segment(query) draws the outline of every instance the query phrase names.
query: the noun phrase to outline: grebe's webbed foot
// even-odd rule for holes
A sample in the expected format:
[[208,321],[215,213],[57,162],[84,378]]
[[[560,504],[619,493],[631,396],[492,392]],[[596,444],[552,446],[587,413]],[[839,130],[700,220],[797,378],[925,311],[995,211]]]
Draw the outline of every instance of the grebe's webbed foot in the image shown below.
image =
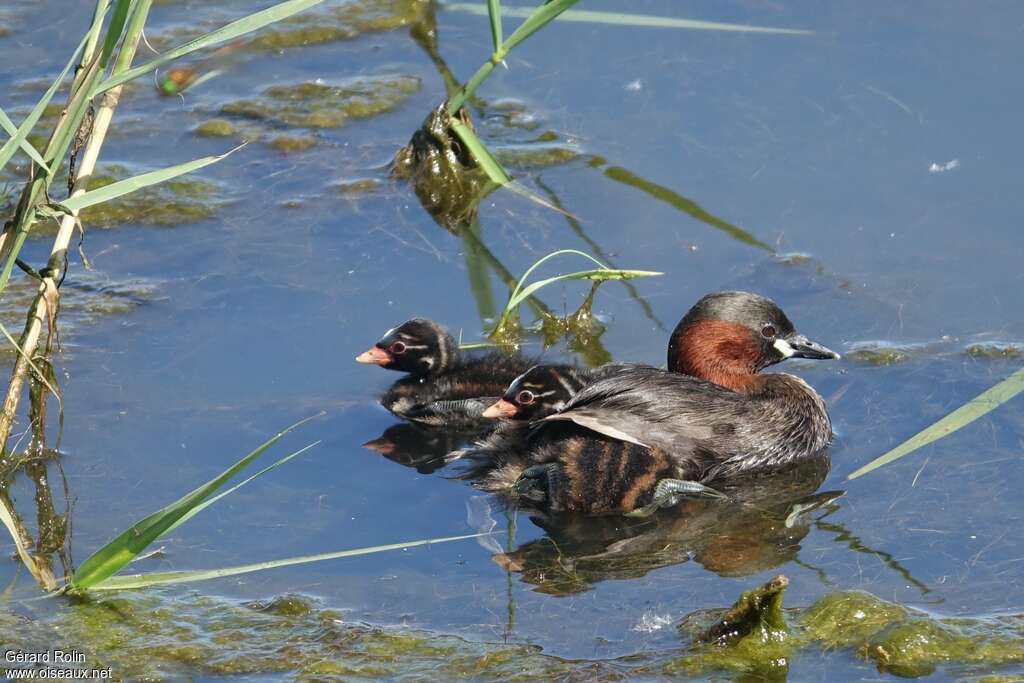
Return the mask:
[[631,517],[645,517],[653,514],[656,510],[674,506],[685,498],[702,498],[727,499],[726,495],[712,488],[697,482],[668,478],[661,480],[656,484],[651,503],[625,514]]
[[513,486],[513,491],[518,498],[527,500],[536,504],[543,504],[549,499],[552,474],[557,470],[557,465],[553,463],[531,466],[523,471]]

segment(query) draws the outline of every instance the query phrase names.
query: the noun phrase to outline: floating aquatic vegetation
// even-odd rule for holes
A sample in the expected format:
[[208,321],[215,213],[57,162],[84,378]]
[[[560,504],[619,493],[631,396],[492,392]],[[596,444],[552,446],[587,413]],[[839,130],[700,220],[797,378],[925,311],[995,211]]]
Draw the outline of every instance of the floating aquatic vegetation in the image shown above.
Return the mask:
[[975,358],[992,360],[1009,359],[1019,359],[1024,357],[1024,345],[1011,342],[979,342],[968,345],[964,350],[968,355]]
[[393,110],[420,88],[420,80],[417,76],[398,75],[360,76],[333,84],[318,82],[306,82],[290,85],[277,85],[264,90],[259,99],[241,100],[224,104],[221,109],[224,114],[266,122],[271,125],[298,128],[335,128],[343,126],[351,119],[369,118]]
[[195,128],[193,132],[200,137],[230,137],[236,135],[237,131],[234,125],[229,121],[225,119],[216,118],[205,121]]
[[921,349],[910,346],[890,344],[885,342],[869,341],[852,343],[850,349],[843,354],[847,360],[864,363],[869,365],[884,366],[903,362],[909,359]]
[[932,674],[942,663],[981,664],[988,671],[995,666],[1024,662],[1024,638],[1021,634],[1024,617],[1017,616],[996,620],[963,618],[937,619],[865,593],[854,591],[829,594],[805,610],[782,610],[783,593],[789,581],[779,575],[763,586],[743,594],[733,607],[726,611],[706,610],[685,617],[680,628],[692,641],[690,653],[665,667],[669,671],[695,675],[717,669],[768,677],[784,674],[794,653],[812,646],[850,649],[860,657],[874,662],[880,671],[911,677]]
[[570,147],[557,144],[523,144],[519,145],[495,145],[493,151],[496,158],[506,166],[515,167],[530,167],[535,168],[561,165],[575,160],[580,157],[580,152]]
[[303,151],[316,145],[318,141],[316,137],[310,135],[302,136],[279,135],[270,139],[269,143],[272,148],[283,153],[293,153]]
[[389,31],[411,25],[421,20],[429,0],[363,0],[359,2],[348,2],[328,10],[299,15],[260,33],[248,45],[255,50],[279,50],[353,39],[364,33]]
[[355,179],[344,180],[336,184],[337,191],[344,195],[356,195],[368,193],[376,189],[380,186],[380,181],[370,178],[361,178]]

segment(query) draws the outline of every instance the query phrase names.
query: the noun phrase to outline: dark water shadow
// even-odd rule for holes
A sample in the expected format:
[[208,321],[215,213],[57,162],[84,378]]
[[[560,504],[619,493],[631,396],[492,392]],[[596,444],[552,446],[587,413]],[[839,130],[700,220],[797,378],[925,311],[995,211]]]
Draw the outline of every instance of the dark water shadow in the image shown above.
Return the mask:
[[405,422],[398,422],[388,427],[380,436],[363,443],[362,447],[375,452],[391,461],[404,466],[416,469],[420,474],[432,474],[446,466],[445,456],[452,451],[465,446],[482,435],[482,430],[453,430],[447,427],[426,426]]
[[543,593],[563,595],[587,591],[600,581],[639,578],[653,570],[693,560],[720,576],[744,576],[780,566],[799,557],[800,542],[812,528],[812,511],[824,509],[829,513],[838,507],[835,502],[842,492],[816,492],[827,476],[830,464],[826,454],[781,472],[729,482],[718,487],[731,497],[728,501],[688,501],[647,518],[559,516],[555,517],[531,516],[532,521],[546,531],[546,536],[509,551],[495,554],[494,561]]

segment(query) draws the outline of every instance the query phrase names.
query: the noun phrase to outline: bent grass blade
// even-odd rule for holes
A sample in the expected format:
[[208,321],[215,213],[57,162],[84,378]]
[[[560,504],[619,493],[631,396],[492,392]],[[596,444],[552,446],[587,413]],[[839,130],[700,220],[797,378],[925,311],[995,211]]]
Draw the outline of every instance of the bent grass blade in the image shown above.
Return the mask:
[[159,572],[111,577],[91,587],[91,590],[118,590],[149,587],[151,586],[208,580],[250,573],[274,568],[297,565],[333,559],[356,556],[475,538],[485,534],[473,534],[422,540],[289,558],[211,570],[192,570],[168,572]]
[[538,290],[550,284],[561,281],[576,280],[588,280],[597,282],[609,280],[624,280],[638,278],[659,276],[664,273],[654,271],[611,269],[597,269],[593,270],[581,271],[556,276],[535,282],[522,289],[517,296],[510,299],[509,306],[514,307]]
[[[560,15],[560,21],[652,28],[668,28],[690,30],[703,30],[794,35],[813,35],[813,31],[801,29],[770,27],[694,20],[660,16],[626,13],[586,10],[568,10]],[[447,10],[465,12],[480,15],[488,14],[487,10],[474,3],[452,3],[444,2],[441,6]],[[500,9],[503,16],[517,18],[530,16],[535,10],[521,7],[504,7]]]
[[949,435],[974,421],[1013,398],[1024,390],[1024,367],[962,406],[888,452],[848,475],[848,479],[852,480],[900,458],[923,446]]
[[92,587],[111,576],[125,566],[152,543],[177,525],[197,507],[201,505],[231,478],[287,434],[309,421],[324,414],[320,413],[295,423],[266,441],[213,479],[190,492],[173,503],[142,519],[91,555],[76,571],[64,590],[84,590]]
[[[662,275],[662,273],[653,271],[615,269],[609,268],[595,258],[584,252],[573,249],[563,249],[548,254],[537,261],[527,269],[510,294],[509,300],[495,328],[497,330],[502,328],[521,302],[528,299],[538,290],[555,282],[573,280],[590,280],[594,281],[615,280],[621,280]],[[575,255],[590,260],[599,268],[560,275],[525,285],[530,275],[545,262],[562,255]]]

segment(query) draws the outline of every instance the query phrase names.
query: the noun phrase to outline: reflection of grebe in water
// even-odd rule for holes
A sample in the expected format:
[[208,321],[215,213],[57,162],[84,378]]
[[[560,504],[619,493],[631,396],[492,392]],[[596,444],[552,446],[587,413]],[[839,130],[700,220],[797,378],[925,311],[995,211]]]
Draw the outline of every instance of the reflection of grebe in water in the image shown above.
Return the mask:
[[687,500],[671,509],[660,510],[647,518],[593,517],[580,515],[532,516],[532,520],[547,532],[547,537],[530,542],[513,551],[495,554],[494,561],[507,570],[521,574],[524,582],[536,585],[539,592],[565,594],[587,591],[595,582],[640,577],[655,569],[693,560],[721,576],[744,576],[785,564],[798,556],[801,541],[809,531],[812,511],[827,507],[843,494],[838,491],[815,493],[829,472],[829,458],[824,454],[778,472],[729,480],[718,485],[729,500]]

